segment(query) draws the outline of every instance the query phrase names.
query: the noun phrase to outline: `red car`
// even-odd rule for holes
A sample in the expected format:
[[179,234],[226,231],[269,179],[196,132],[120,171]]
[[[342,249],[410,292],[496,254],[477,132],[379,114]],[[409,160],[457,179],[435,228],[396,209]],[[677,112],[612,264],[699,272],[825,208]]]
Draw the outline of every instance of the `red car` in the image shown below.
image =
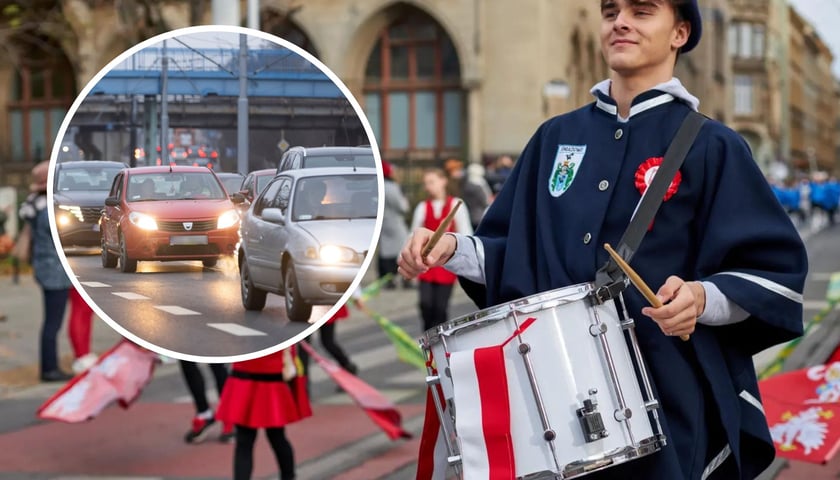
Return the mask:
[[206,168],[186,166],[162,166],[123,169],[114,180],[100,220],[101,226],[102,266],[106,268],[120,267],[122,272],[135,272],[138,261],[201,260],[206,267],[214,266],[221,256],[234,254],[238,241],[239,216],[233,202],[214,173]]

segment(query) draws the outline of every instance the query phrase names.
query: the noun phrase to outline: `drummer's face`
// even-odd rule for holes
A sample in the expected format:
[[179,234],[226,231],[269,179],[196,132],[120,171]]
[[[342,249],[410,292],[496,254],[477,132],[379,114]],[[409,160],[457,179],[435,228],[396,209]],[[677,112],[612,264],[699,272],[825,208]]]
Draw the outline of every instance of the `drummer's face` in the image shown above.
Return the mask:
[[429,172],[425,174],[423,179],[424,183],[424,187],[428,195],[435,198],[445,198],[447,181],[446,178],[435,172]]

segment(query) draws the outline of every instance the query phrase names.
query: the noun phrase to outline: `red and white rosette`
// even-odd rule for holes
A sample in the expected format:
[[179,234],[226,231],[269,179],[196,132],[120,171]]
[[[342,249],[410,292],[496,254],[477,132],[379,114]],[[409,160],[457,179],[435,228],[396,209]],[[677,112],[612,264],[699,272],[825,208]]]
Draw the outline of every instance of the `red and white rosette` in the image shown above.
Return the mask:
[[[663,161],[664,157],[652,157],[641,163],[635,174],[635,185],[639,192],[643,195],[646,190],[651,183],[655,175]],[[677,171],[668,188],[664,196],[664,201],[668,200],[676,193],[681,182],[681,173]]]

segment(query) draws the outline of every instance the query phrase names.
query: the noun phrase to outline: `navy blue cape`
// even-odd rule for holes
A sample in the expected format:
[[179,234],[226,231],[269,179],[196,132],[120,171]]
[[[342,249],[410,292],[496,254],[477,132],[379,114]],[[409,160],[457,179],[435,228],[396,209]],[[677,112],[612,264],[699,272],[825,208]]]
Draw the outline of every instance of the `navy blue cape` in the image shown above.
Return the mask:
[[[631,265],[655,291],[670,275],[712,282],[729,298],[751,315],[745,321],[723,326],[698,325],[689,343],[663,335],[654,322],[639,312],[647,304],[634,288],[623,294],[664,413],[663,426],[669,443],[661,452],[589,475],[586,479],[635,478],[650,480],[699,479],[720,445],[711,445],[716,430],[733,454],[709,478],[754,478],[770,464],[775,454],[760,401],[752,355],[771,346],[800,336],[803,331],[802,294],[807,268],[806,250],[795,228],[776,199],[741,136],[713,119],[705,124],[680,170],[681,180],[674,195],[662,204]],[[513,171],[476,231],[485,251],[486,286],[461,278],[462,287],[481,309],[536,293],[594,280],[596,270],[609,259],[603,243],[617,245],[641,197],[636,178],[645,167],[663,155],[690,107],[661,92],[651,90],[634,100],[634,113],[625,124],[617,120],[614,103],[609,97],[544,123],[529,141]],[[561,166],[566,159],[575,164],[573,175]]]

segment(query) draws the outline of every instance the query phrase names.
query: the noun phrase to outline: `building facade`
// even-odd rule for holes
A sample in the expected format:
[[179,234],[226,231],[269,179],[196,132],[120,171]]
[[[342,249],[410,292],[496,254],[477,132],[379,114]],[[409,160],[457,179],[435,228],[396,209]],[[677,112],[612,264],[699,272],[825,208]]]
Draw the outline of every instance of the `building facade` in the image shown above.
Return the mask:
[[836,151],[837,93],[831,67],[833,55],[811,26],[785,0],[731,0],[732,16],[728,33],[728,49],[732,64],[732,127],[742,135],[749,144],[758,163],[765,171],[780,171],[792,177],[797,172],[816,170],[834,171],[836,167]]
[[834,79],[831,72],[832,54],[811,26],[792,7],[788,9],[790,22],[789,53],[790,51],[789,75],[790,95],[789,99],[790,119],[789,127],[790,135],[790,162],[797,170],[820,171],[834,171],[836,167],[836,134],[835,125],[837,117],[838,98]]
[[[517,155],[541,121],[591,102],[590,87],[608,75],[599,47],[600,4],[591,0],[527,0],[509,1],[456,0],[261,0],[260,27],[307,49],[338,75],[362,105],[370,121],[383,157],[413,170],[438,165],[451,156],[474,162],[489,161],[501,154]],[[696,50],[678,60],[677,75],[701,101],[701,112],[731,125],[746,138],[763,169],[778,159],[800,165],[812,144],[817,163],[832,159],[819,149],[835,148],[827,126],[837,118],[824,94],[830,82],[830,53],[783,0],[700,0],[704,21],[704,38]],[[64,112],[84,85],[112,59],[141,40],[171,29],[211,22],[210,1],[123,2],[62,0],[62,18],[37,31],[45,53],[0,63],[0,183],[23,185],[31,163],[48,155]],[[13,35],[8,39],[33,51]],[[246,1],[240,2],[244,24]],[[80,148],[92,139],[80,138]]]
[[731,120],[731,105],[729,101],[729,94],[732,82],[732,70],[731,61],[728,55],[725,33],[730,20],[730,0],[700,0],[701,15],[703,19],[703,35],[700,44],[689,54],[681,55],[677,63],[675,74],[692,94],[701,99],[699,108],[702,113],[725,123]]

